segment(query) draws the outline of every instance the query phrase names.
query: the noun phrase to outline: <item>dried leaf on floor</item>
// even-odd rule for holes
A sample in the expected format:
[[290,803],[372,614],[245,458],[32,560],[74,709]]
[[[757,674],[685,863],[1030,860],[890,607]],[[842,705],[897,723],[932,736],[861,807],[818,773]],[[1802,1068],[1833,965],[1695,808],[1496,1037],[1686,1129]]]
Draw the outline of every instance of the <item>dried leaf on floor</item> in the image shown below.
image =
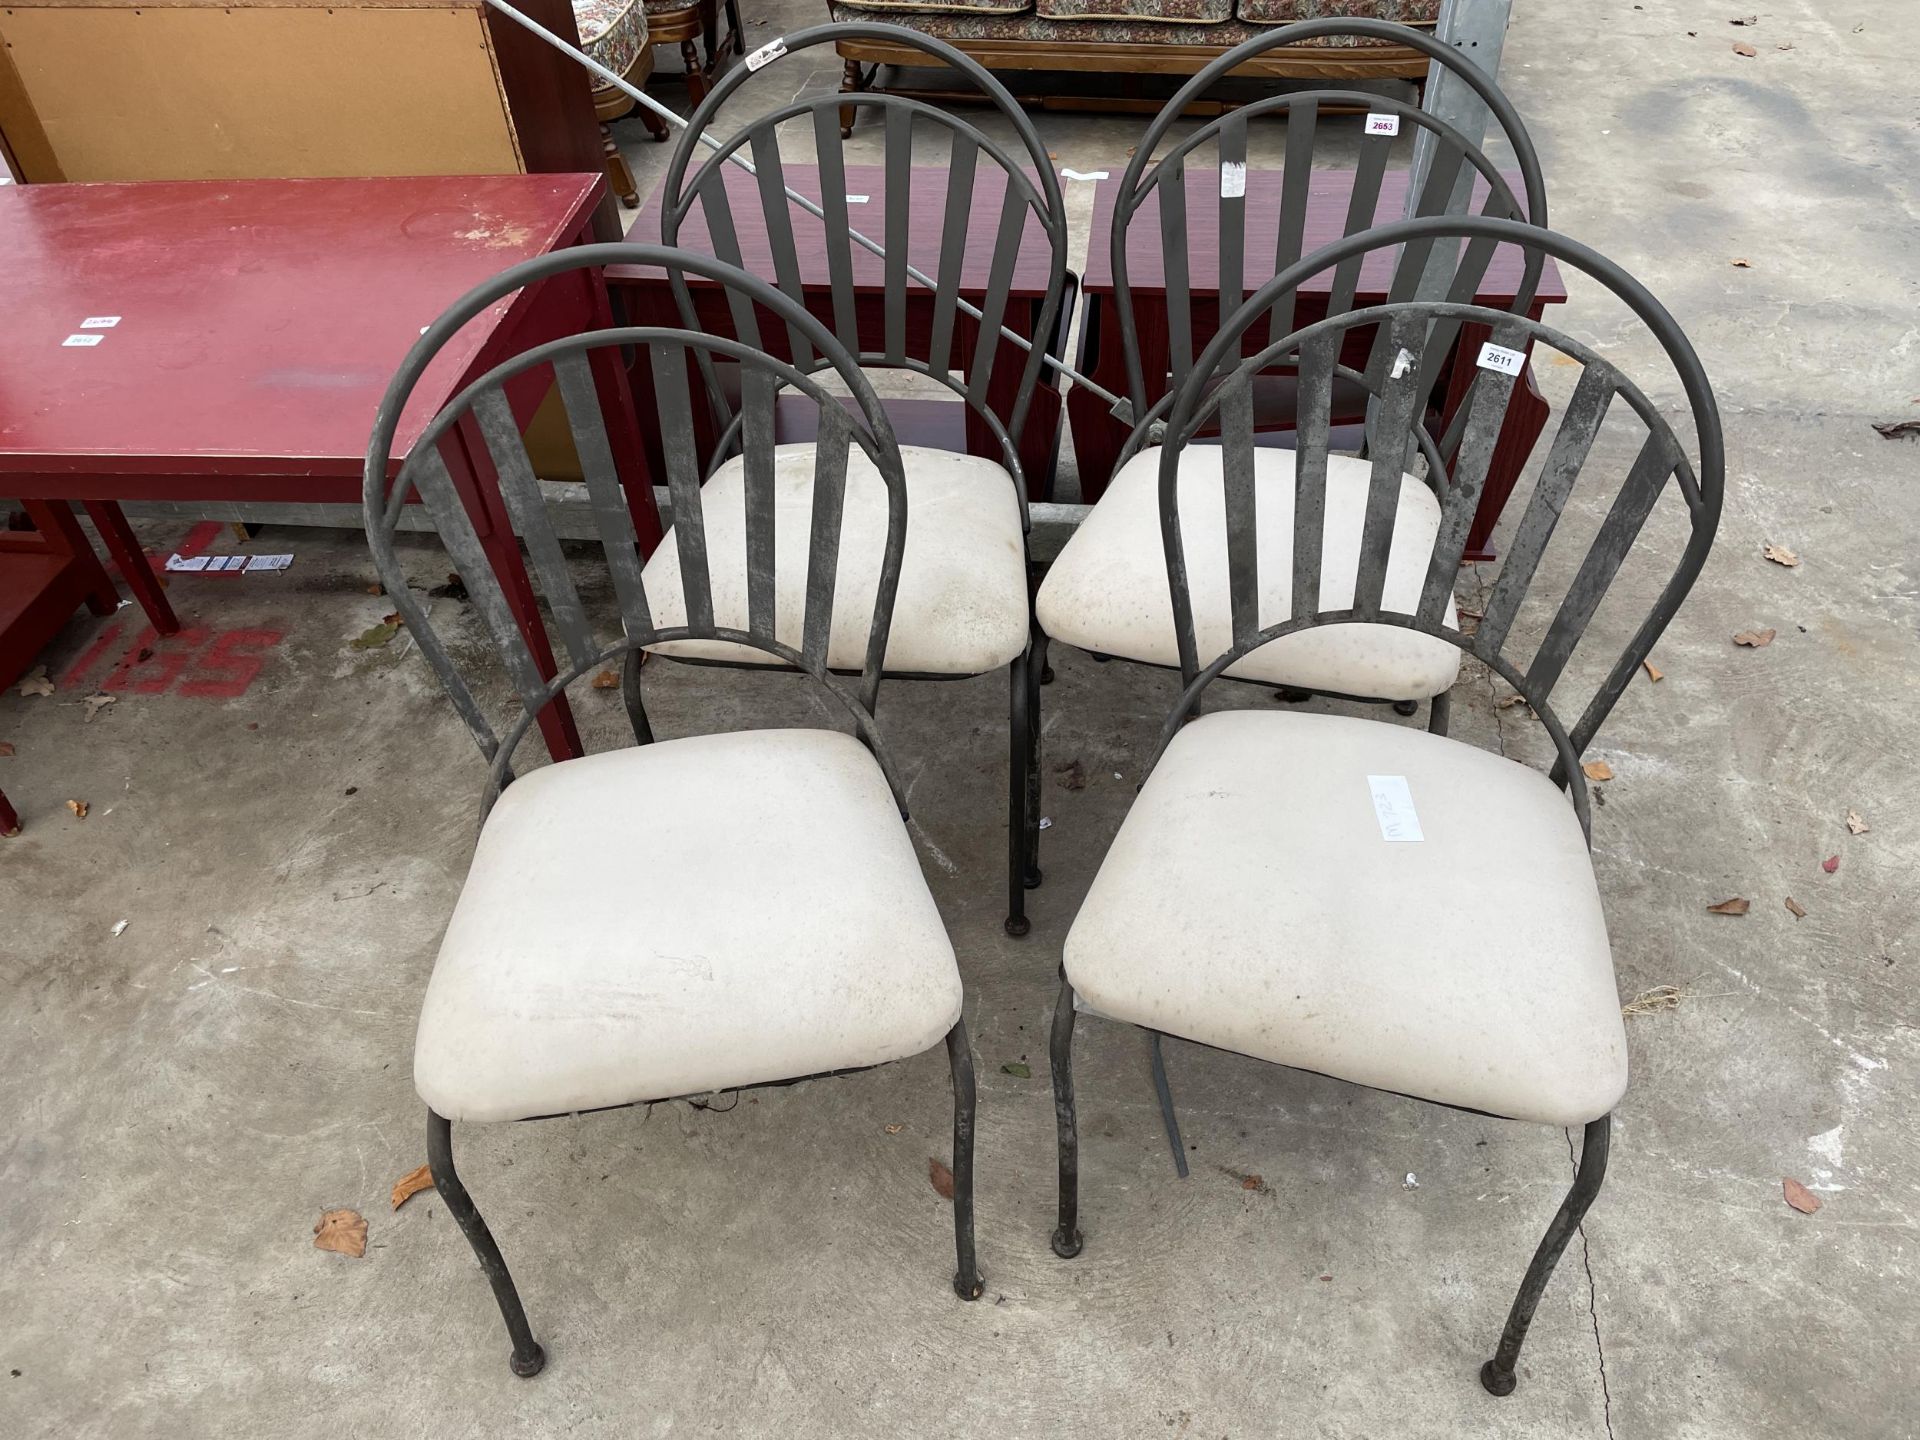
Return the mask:
[[1771,627],[1760,631],[1750,630],[1737,633],[1732,638],[1734,644],[1750,648],[1762,648],[1771,644],[1777,635],[1777,630]]
[[1763,556],[1767,560],[1787,568],[1797,567],[1800,563],[1798,555],[1786,546],[1767,542],[1763,548]]
[[1747,58],[1753,58],[1757,56],[1757,49],[1751,44],[1740,42],[1732,46],[1734,54]]
[[357,1212],[350,1209],[325,1211],[314,1227],[314,1247],[358,1259],[364,1257],[369,1223]]
[[1652,683],[1659,683],[1664,677],[1664,673],[1660,670],[1649,660],[1643,660],[1642,665]]
[[1748,15],[1743,17],[1734,17],[1729,20],[1730,24],[1736,26],[1756,26],[1759,22],[1759,17],[1755,15]]
[[398,631],[397,617],[392,617],[370,627],[350,642],[350,647],[359,650],[368,650],[386,646]]
[[1784,1199],[1789,1206],[1800,1213],[1811,1215],[1820,1209],[1823,1202],[1802,1183],[1790,1177],[1783,1177],[1782,1184]]
[[949,1168],[937,1158],[929,1157],[928,1166],[930,1184],[937,1194],[943,1199],[951,1201],[954,1197],[955,1183],[953,1174]]
[[1733,916],[1744,916],[1750,911],[1750,901],[1744,898],[1735,897],[1706,907],[1708,913]]
[[1087,773],[1081,761],[1076,759],[1055,765],[1054,771],[1061,788],[1070,791],[1084,790],[1088,781]]
[[64,803],[77,819],[85,819],[89,812],[90,807],[88,802],[76,799],[69,799]]
[[1023,1062],[1007,1062],[1000,1067],[1002,1072],[1017,1078],[1030,1079],[1032,1074],[1030,1066]]
[[[1867,833],[1870,829],[1869,824],[1857,810],[1849,809],[1846,815],[1846,825],[1849,832],[1855,836]],[[0,750],[0,754],[9,753],[5,750]]]
[[592,688],[598,690],[618,689],[621,684],[621,677],[613,669],[604,669],[595,675],[591,683]]
[[96,694],[86,698],[84,703],[85,709],[84,722],[89,723],[104,709],[116,703],[116,697],[103,694]]
[[1808,913],[1805,907],[1789,895],[1784,901],[1784,908],[1797,919],[1805,917]]
[[51,696],[54,692],[54,687],[47,675],[46,667],[41,665],[33,668],[23,677],[18,686],[18,693],[24,697],[41,696]]
[[1910,435],[1920,434],[1920,420],[1903,420],[1891,422],[1875,422],[1872,427],[1886,439],[1895,439]]
[[1832,874],[1836,872],[1840,863],[1840,856],[1836,854],[1822,862],[1822,868],[1825,873]]
[[1588,780],[1596,782],[1605,782],[1614,779],[1614,774],[1609,764],[1602,759],[1583,763],[1582,770]]
[[366,587],[366,594],[374,596],[378,596],[385,593],[384,586],[377,582]]
[[1243,1189],[1257,1193],[1265,1191],[1266,1187],[1263,1177],[1258,1174],[1248,1174],[1241,1177],[1241,1185]]
[[1667,984],[1658,986],[1641,993],[1622,1007],[1622,1015],[1629,1017],[1677,1008],[1685,992],[1682,987]]
[[1750,259],[1742,257],[1732,258],[1730,264],[1736,268],[1752,268]]
[[0,741],[0,758],[13,757],[16,753],[15,746],[10,742]]
[[891,1123],[883,1127],[885,1133],[889,1135],[897,1135],[905,1128],[903,1124],[899,1123]]
[[395,1211],[415,1194],[434,1187],[429,1165],[423,1164],[394,1183],[391,1193],[391,1205]]

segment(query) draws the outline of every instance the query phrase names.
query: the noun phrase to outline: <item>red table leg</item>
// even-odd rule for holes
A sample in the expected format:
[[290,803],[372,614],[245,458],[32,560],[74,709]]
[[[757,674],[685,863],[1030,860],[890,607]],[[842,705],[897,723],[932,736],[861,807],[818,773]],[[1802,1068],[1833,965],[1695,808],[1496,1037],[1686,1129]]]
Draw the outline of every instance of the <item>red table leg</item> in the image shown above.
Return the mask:
[[17,813],[8,801],[4,793],[0,791],[0,837],[8,837],[19,834],[21,827]]
[[35,528],[54,543],[62,545],[91,580],[85,601],[93,614],[103,616],[112,614],[118,609],[119,597],[114,584],[94,552],[91,542],[81,528],[70,504],[57,501],[23,500],[23,505]]
[[180,629],[179,622],[144,552],[133,535],[121,508],[114,502],[89,500],[84,502],[86,509],[131,591],[160,635],[172,635]]

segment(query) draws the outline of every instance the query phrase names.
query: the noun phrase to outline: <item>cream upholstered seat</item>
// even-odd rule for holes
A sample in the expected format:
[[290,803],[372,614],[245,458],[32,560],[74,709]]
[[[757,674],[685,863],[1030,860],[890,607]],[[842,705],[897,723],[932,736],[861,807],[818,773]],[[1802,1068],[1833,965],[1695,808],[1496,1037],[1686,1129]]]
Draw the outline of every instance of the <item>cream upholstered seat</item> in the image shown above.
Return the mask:
[[[1627,1049],[1602,909],[1581,828],[1569,799],[1539,771],[1451,740],[1384,722],[1322,714],[1235,711],[1206,715],[1182,729],[1149,776],[1101,867],[1065,945],[1066,976],[1088,1007],[1101,1014],[1244,1054],[1446,1104],[1557,1125],[1584,1124],[1608,1113],[1626,1088]],[[1388,842],[1373,804],[1369,776],[1404,776],[1424,841]]]
[[961,982],[947,935],[880,767],[856,740],[835,732],[805,729],[706,735],[595,755],[527,773],[507,788],[487,820],[428,987],[415,1047],[415,1086],[433,1111],[453,1121],[508,1120],[675,1096],[882,1063],[937,1045],[961,1015]]
[[[1139,452],[1122,469],[1055,560],[1037,595],[1036,615],[1046,635],[1082,649],[1173,667],[1179,660],[1159,514],[1159,449]],[[1461,652],[1445,640],[1392,626],[1341,624],[1323,626],[1271,642],[1231,666],[1228,676],[1356,697],[1411,701],[1445,693],[1457,677]],[[1198,650],[1203,661],[1231,648],[1231,629],[1221,448],[1194,443],[1180,458],[1180,515]],[[1291,616],[1294,451],[1262,448],[1254,451],[1261,623],[1273,625]],[[1329,455],[1320,599],[1323,610],[1343,610],[1352,604],[1370,469],[1366,461]],[[1415,609],[1440,521],[1439,501],[1422,483],[1405,476],[1384,594],[1387,609]],[[1450,599],[1445,623],[1459,623]]]
[[[1028,598],[1022,518],[1014,483],[1005,468],[985,459],[926,447],[902,446],[908,525],[885,665],[894,674],[974,675],[1005,666],[1025,652],[1028,641]],[[845,509],[828,664],[833,669],[858,670],[864,662],[888,518],[886,490],[871,462],[856,446],[849,454]],[[814,445],[780,445],[775,452],[776,634],[798,649],[804,614],[812,520]],[[723,627],[747,629],[747,581],[743,462],[737,456],[720,467],[704,486],[706,541],[716,623]],[[643,572],[653,613],[662,627],[683,623],[685,612],[678,550],[670,530]],[[752,664],[780,663],[764,652],[721,640],[680,640],[649,647],[665,655]]]

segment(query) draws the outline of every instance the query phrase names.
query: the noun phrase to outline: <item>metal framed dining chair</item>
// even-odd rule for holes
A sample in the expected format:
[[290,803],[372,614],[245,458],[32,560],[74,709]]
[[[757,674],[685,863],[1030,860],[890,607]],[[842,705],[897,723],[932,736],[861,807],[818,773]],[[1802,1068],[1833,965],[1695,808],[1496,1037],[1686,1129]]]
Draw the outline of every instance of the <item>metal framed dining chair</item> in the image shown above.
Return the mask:
[[[370,547],[386,591],[489,762],[477,847],[427,986],[415,1049],[414,1084],[428,1107],[428,1154],[435,1184],[490,1280],[511,1340],[513,1372],[531,1377],[545,1364],[500,1251],[453,1165],[451,1125],[522,1120],[865,1069],[946,1043],[954,1086],[955,1291],[966,1300],[981,1293],[973,1239],[974,1076],[955,957],[906,830],[899,776],[873,719],[907,534],[907,483],[891,425],[867,379],[826,328],[764,281],[714,260],[657,246],[596,244],[525,262],[470,292],[429,328],[407,356],[382,401],[368,449],[363,501]],[[642,715],[632,714],[637,743],[513,776],[515,750],[540,712],[572,682],[642,647],[675,641],[753,647],[810,676],[843,710],[852,730],[761,730],[654,741]],[[576,267],[649,264],[713,282],[803,340],[823,362],[809,375],[738,340],[669,327],[624,327],[566,335],[507,359],[474,381],[430,421],[395,473],[394,434],[417,381],[459,327],[507,295]],[[727,494],[703,488],[685,404],[662,409],[679,570],[670,596],[658,571],[643,575],[630,488],[648,477],[617,474],[588,358],[604,346],[630,353],[670,391],[694,354],[741,367],[740,484]],[[548,514],[504,389],[531,371],[558,382],[618,612],[595,620]],[[545,681],[495,579],[439,449],[468,414],[476,420],[568,661]],[[418,498],[465,582],[511,686],[507,723],[496,729],[469,675],[417,599],[395,537],[403,506]],[[812,508],[799,516],[781,502],[771,417],[780,392],[803,395],[818,411]],[[795,530],[805,539],[809,569],[801,624],[778,624],[771,561]],[[829,642],[838,606],[850,588],[864,590],[865,646],[855,677],[835,674]],[[749,557],[746,606],[736,615],[720,599],[730,546]],[[874,527],[856,561],[838,562],[856,513]],[[634,893],[647,893],[645,922],[635,922]]]
[[[1009,677],[1008,934],[1028,933],[1025,890],[1038,886],[1040,687],[1045,670],[1045,640],[1031,624],[1028,481],[1019,453],[1048,348],[1064,330],[1068,236],[1059,181],[1032,121],[984,67],[944,42],[898,26],[852,23],[810,27],[762,48],[777,58],[724,76],[690,118],[663,179],[662,242],[676,245],[696,214],[718,258],[738,265],[742,227],[765,227],[777,286],[799,305],[814,307],[861,368],[917,375],[957,397],[997,451],[996,459],[918,445],[901,446],[911,514],[886,665],[889,677],[950,681],[1006,669]],[[828,93],[781,104],[708,149],[700,139],[735,93],[768,66],[792,65],[803,52],[850,38],[882,38],[926,52],[972,82],[1016,136],[1010,148],[960,116],[900,95]],[[886,252],[884,262],[849,239],[866,220],[847,194],[843,109],[879,111],[884,124],[885,203],[874,229]],[[819,168],[822,223],[798,211],[784,191],[792,179],[779,142],[784,126],[810,126]],[[1024,253],[1046,256],[1044,283],[1024,350],[1003,338],[1011,282]],[[773,575],[780,634],[799,624],[806,569],[802,546],[783,545]],[[795,443],[775,447],[782,503],[804,507],[812,485],[810,447]],[[828,663],[837,670],[858,667],[866,632],[865,613],[849,603],[836,619]],[[672,642],[651,651],[676,660],[757,666],[780,662],[742,647]],[[826,364],[796,331],[755,335],[752,342],[807,372]],[[732,156],[750,155],[759,178],[752,212],[737,215],[725,183]],[[963,268],[984,256],[988,279],[977,320],[960,310]],[[727,377],[711,366],[705,374],[708,407],[727,425],[735,403]],[[809,294],[798,257],[808,247],[824,247],[831,284]],[[717,603],[729,614],[744,604],[744,572],[716,569]],[[706,481],[720,495],[738,490],[740,466],[729,460]],[[680,562],[673,547],[662,546],[648,572],[671,582]],[[853,520],[846,543],[871,547],[878,533],[870,518]],[[942,216],[938,231],[912,224],[916,208]],[[995,399],[1010,380],[1013,399],[1004,419]],[[692,296],[681,295],[684,323],[695,324]],[[932,151],[939,168],[915,168],[914,159]],[[638,659],[629,662],[630,689],[638,696]],[[992,211],[988,225],[976,209],[976,193]]]
[[[1071,1051],[1077,1008],[1212,1047],[1463,1110],[1585,1130],[1578,1175],[1529,1265],[1482,1384],[1506,1395],[1538,1299],[1604,1178],[1614,1109],[1627,1087],[1627,1046],[1598,885],[1588,856],[1590,816],[1581,757],[1700,572],[1716,531],[1724,486],[1724,440],[1701,361],[1668,311],[1619,266],[1570,239],[1507,219],[1442,216],[1396,223],[1339,242],[1261,287],[1209,343],[1173,400],[1158,461],[1158,502],[1183,683],[1145,780],[1070,930],[1050,1042],[1060,1150],[1057,1255],[1080,1254],[1079,1161]],[[1478,661],[1529,704],[1555,747],[1552,775],[1446,737],[1372,718],[1266,710],[1198,714],[1207,686],[1262,646],[1356,622],[1448,644]],[[1531,319],[1450,301],[1396,301],[1322,319],[1241,353],[1314,264],[1454,239],[1535,249],[1623,303],[1669,363],[1694,435],[1691,447],[1668,416],[1674,412],[1591,346]],[[1524,342],[1549,348],[1574,388],[1476,628],[1462,627],[1451,604],[1461,553]],[[1487,325],[1456,464],[1433,527],[1416,538],[1396,521],[1419,410],[1422,360],[1462,322]],[[1378,326],[1393,361],[1363,373],[1378,418],[1365,475],[1341,477],[1328,450],[1330,395],[1341,341],[1358,326]],[[1301,361],[1298,462],[1275,467],[1255,445],[1251,390],[1264,363],[1290,353]],[[1204,628],[1190,542],[1225,516],[1228,628]],[[1632,572],[1664,574],[1653,600],[1614,582],[1662,498],[1672,519]],[[1199,436],[1212,427],[1206,462],[1224,481],[1199,503],[1183,482]],[[1290,513],[1293,548],[1276,554],[1251,542],[1270,507]],[[1623,647],[1599,655],[1590,623],[1604,600]],[[1596,523],[1541,563],[1556,533],[1577,532]],[[1569,662],[1585,640],[1578,686],[1568,684]],[[1580,524],[1562,524],[1578,492]]]
[[[1421,30],[1377,20],[1322,18],[1269,30],[1221,55],[1185,84],[1151,121],[1119,182],[1110,239],[1114,303],[1135,426],[1114,479],[1050,568],[1035,605],[1044,634],[1098,655],[1172,667],[1179,659],[1164,585],[1155,491],[1158,460],[1148,448],[1171,396],[1188,381],[1195,352],[1242,303],[1247,274],[1278,275],[1324,243],[1374,227],[1394,146],[1416,136],[1429,137],[1432,158],[1415,198],[1415,215],[1432,217],[1475,198],[1483,214],[1547,223],[1545,187],[1535,147],[1519,115],[1494,81],[1459,51]],[[1380,38],[1416,48],[1453,73],[1484,102],[1521,175],[1519,194],[1479,143],[1416,104],[1371,92],[1325,88],[1270,95],[1175,136],[1186,107],[1236,69],[1273,48],[1332,36]],[[1231,677],[1277,688],[1290,701],[1316,694],[1393,703],[1403,716],[1431,701],[1434,728],[1445,731],[1445,697],[1458,672],[1458,652],[1421,635],[1350,628],[1249,655]],[[1431,266],[1441,273],[1458,258],[1423,241],[1396,268],[1388,255],[1364,250],[1333,267],[1326,295],[1287,295],[1247,346],[1278,340],[1306,320],[1350,310],[1363,282],[1372,290],[1391,269],[1388,301],[1411,300]],[[1365,111],[1339,233],[1311,233],[1308,222],[1322,151],[1353,140],[1335,113]],[[1296,410],[1297,367],[1291,355],[1279,354],[1251,388],[1256,432],[1285,429]],[[1285,150],[1277,203],[1248,203],[1249,133],[1260,120],[1285,121]],[[1335,424],[1365,419],[1371,379],[1335,373],[1331,405]],[[1417,379],[1420,415],[1435,412],[1451,351],[1430,346]],[[1195,581],[1202,626],[1225,623],[1225,592],[1216,573]],[[1138,304],[1130,277],[1135,246],[1152,245],[1160,275]],[[1437,508],[1428,494],[1409,491],[1399,523],[1428,533]],[[1285,518],[1271,515],[1256,540],[1264,552],[1292,548]],[[1201,246],[1211,253],[1199,264],[1218,274],[1218,298],[1196,293],[1189,262]],[[1517,311],[1531,304],[1542,267],[1532,256],[1518,285]],[[1357,329],[1345,335],[1347,364],[1365,362],[1372,337]],[[1190,214],[1190,175],[1207,177],[1208,202]],[[1436,437],[1443,462],[1454,462],[1458,429]],[[1210,546],[1195,562],[1218,572],[1222,557]],[[1285,466],[1292,452],[1276,448],[1263,463]]]

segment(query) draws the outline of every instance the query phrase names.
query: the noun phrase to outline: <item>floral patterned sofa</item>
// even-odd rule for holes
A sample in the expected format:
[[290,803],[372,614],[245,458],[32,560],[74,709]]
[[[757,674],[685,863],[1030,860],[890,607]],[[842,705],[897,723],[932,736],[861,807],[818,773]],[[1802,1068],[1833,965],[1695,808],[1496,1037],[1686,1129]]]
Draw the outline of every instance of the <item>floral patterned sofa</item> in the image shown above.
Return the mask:
[[[948,41],[996,73],[1011,70],[1191,74],[1228,49],[1273,26],[1317,18],[1376,18],[1429,28],[1437,22],[1442,0],[827,0],[833,21],[880,21],[909,27]],[[1425,77],[1427,58],[1408,46],[1335,37],[1272,49],[1239,73],[1251,76],[1348,80]],[[837,48],[846,68],[842,91],[872,90],[880,66],[924,66],[934,63],[922,51],[864,39],[841,42]]]

